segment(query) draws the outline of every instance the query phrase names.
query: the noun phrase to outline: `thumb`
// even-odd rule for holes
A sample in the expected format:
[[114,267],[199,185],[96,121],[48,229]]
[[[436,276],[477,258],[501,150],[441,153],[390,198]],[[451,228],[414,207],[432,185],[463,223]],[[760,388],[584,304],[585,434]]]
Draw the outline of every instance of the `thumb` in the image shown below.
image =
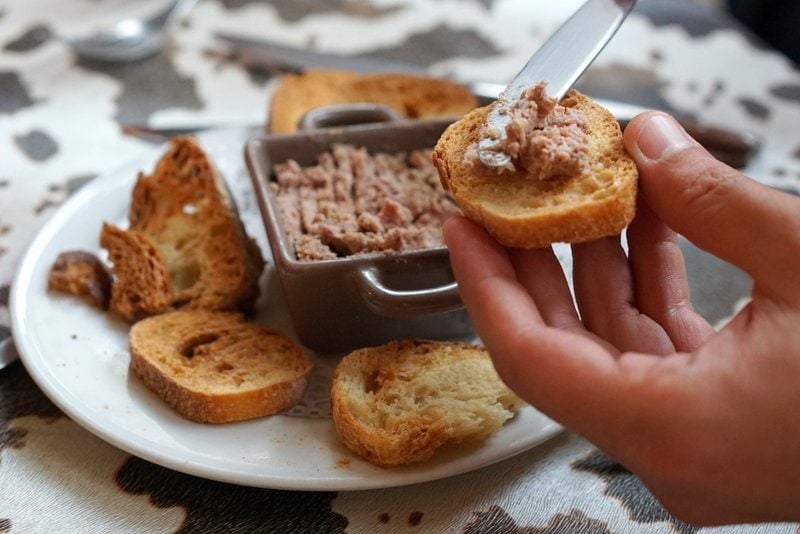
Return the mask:
[[760,184],[715,159],[698,143],[688,135],[675,119],[661,112],[647,112],[632,120],[623,133],[625,146],[639,168],[641,197],[662,221],[701,248],[741,268],[763,286],[787,287],[780,282],[797,278],[794,258],[800,257],[800,199]]

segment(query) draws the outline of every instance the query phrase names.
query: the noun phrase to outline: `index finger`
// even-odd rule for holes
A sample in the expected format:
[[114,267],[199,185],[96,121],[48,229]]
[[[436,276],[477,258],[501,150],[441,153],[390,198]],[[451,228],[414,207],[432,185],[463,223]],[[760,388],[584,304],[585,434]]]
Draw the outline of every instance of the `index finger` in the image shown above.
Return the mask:
[[459,290],[477,331],[490,353],[500,376],[509,387],[544,413],[569,427],[582,432],[601,423],[602,419],[615,412],[613,406],[620,379],[614,355],[598,342],[581,334],[546,326],[535,303],[517,278],[506,251],[482,229],[462,217],[452,217],[444,226],[445,241],[448,245],[452,267],[459,285]]

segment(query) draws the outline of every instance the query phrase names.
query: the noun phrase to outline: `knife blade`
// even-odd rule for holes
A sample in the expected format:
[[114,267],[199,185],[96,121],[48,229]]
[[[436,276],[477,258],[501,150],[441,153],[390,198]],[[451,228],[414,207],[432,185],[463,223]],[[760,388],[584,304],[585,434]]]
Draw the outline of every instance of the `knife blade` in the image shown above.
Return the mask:
[[420,74],[425,74],[427,69],[421,65],[397,60],[367,55],[343,55],[328,53],[324,54],[300,48],[218,31],[215,35],[215,51],[226,57],[236,59],[248,66],[269,71],[290,71],[299,72],[315,68],[351,70],[366,73],[389,72],[393,71]]
[[567,92],[612,38],[635,4],[637,0],[587,0],[567,21],[563,23],[533,55],[524,67],[507,86],[487,117],[478,146],[478,155],[483,164],[490,167],[504,167],[511,161],[511,157],[503,151],[506,141],[506,130],[512,119],[508,111],[523,95],[526,90],[542,81],[546,82],[545,90],[547,98],[558,102]]

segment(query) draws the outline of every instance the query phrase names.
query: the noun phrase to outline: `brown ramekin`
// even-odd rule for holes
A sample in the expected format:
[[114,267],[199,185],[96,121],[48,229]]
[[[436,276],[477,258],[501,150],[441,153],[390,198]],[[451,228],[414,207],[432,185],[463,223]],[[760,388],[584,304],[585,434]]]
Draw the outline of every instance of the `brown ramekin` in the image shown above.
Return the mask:
[[[275,179],[272,166],[292,158],[302,166],[315,165],[319,154],[330,150],[333,144],[343,143],[366,148],[368,152],[409,152],[416,149],[432,148],[451,120],[399,120],[390,115],[388,122],[371,122],[345,126],[337,126],[348,121],[348,109],[332,109],[319,109],[315,116],[304,119],[307,130],[294,134],[260,136],[249,140],[245,148],[245,157],[259,203],[271,249],[273,259],[294,328],[301,342],[317,352],[336,353],[404,338],[463,339],[473,336],[470,321],[460,299],[450,266],[446,247],[441,247],[396,253],[382,253],[316,261],[298,261],[292,244],[282,228],[275,198],[268,184]],[[385,120],[381,111],[358,105],[353,115],[356,120]]]

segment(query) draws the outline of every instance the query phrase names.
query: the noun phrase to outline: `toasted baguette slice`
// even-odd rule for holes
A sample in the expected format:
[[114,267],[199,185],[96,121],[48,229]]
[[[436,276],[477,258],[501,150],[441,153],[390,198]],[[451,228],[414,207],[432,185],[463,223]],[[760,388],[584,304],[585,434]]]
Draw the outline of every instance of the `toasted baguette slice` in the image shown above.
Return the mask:
[[258,246],[247,236],[239,219],[238,212],[223,179],[210,159],[194,138],[185,136],[174,138],[151,175],[140,174],[134,188],[129,213],[130,230],[140,232],[156,246],[168,269],[173,287],[173,306],[180,308],[220,310],[249,309],[257,297],[259,291],[258,280],[264,265]]
[[386,467],[423,461],[430,458],[442,445],[482,439],[496,431],[515,414],[523,402],[501,382],[485,349],[468,344],[451,342],[406,340],[390,342],[382,346],[359,349],[345,356],[335,369],[331,392],[333,420],[340,440],[351,450],[375,465]]
[[197,422],[221,423],[248,419],[274,414],[290,408],[300,400],[306,387],[312,364],[302,349],[285,335],[258,324],[247,322],[241,314],[233,312],[217,312],[202,310],[178,310],[143,319],[132,326],[129,333],[131,368],[144,384],[184,417]]
[[173,301],[173,288],[167,266],[159,252],[150,240],[142,232],[122,230],[108,223],[103,223],[99,244],[107,250],[114,277],[109,305],[110,309],[129,321],[133,321],[145,316],[166,311],[171,308]]
[[392,108],[402,116],[409,118],[459,117],[477,106],[477,99],[468,88],[458,83],[443,79],[403,73],[385,73],[361,75],[354,72],[338,70],[311,70],[302,74],[284,76],[275,90],[271,99],[267,130],[273,133],[288,133],[296,131],[301,118],[310,110],[322,106],[363,102],[383,104]]
[[617,234],[627,226],[634,216],[638,175],[635,164],[623,147],[620,125],[610,112],[573,89],[560,103],[565,106],[573,107],[584,113],[588,120],[589,155],[590,173],[551,180],[539,180],[522,172],[505,173],[498,175],[474,173],[465,159],[465,152],[478,141],[481,127],[492,107],[488,106],[473,111],[449,127],[440,138],[434,150],[433,157],[443,185],[467,217],[483,227],[502,244],[510,247],[539,248],[558,242],[578,243]]

